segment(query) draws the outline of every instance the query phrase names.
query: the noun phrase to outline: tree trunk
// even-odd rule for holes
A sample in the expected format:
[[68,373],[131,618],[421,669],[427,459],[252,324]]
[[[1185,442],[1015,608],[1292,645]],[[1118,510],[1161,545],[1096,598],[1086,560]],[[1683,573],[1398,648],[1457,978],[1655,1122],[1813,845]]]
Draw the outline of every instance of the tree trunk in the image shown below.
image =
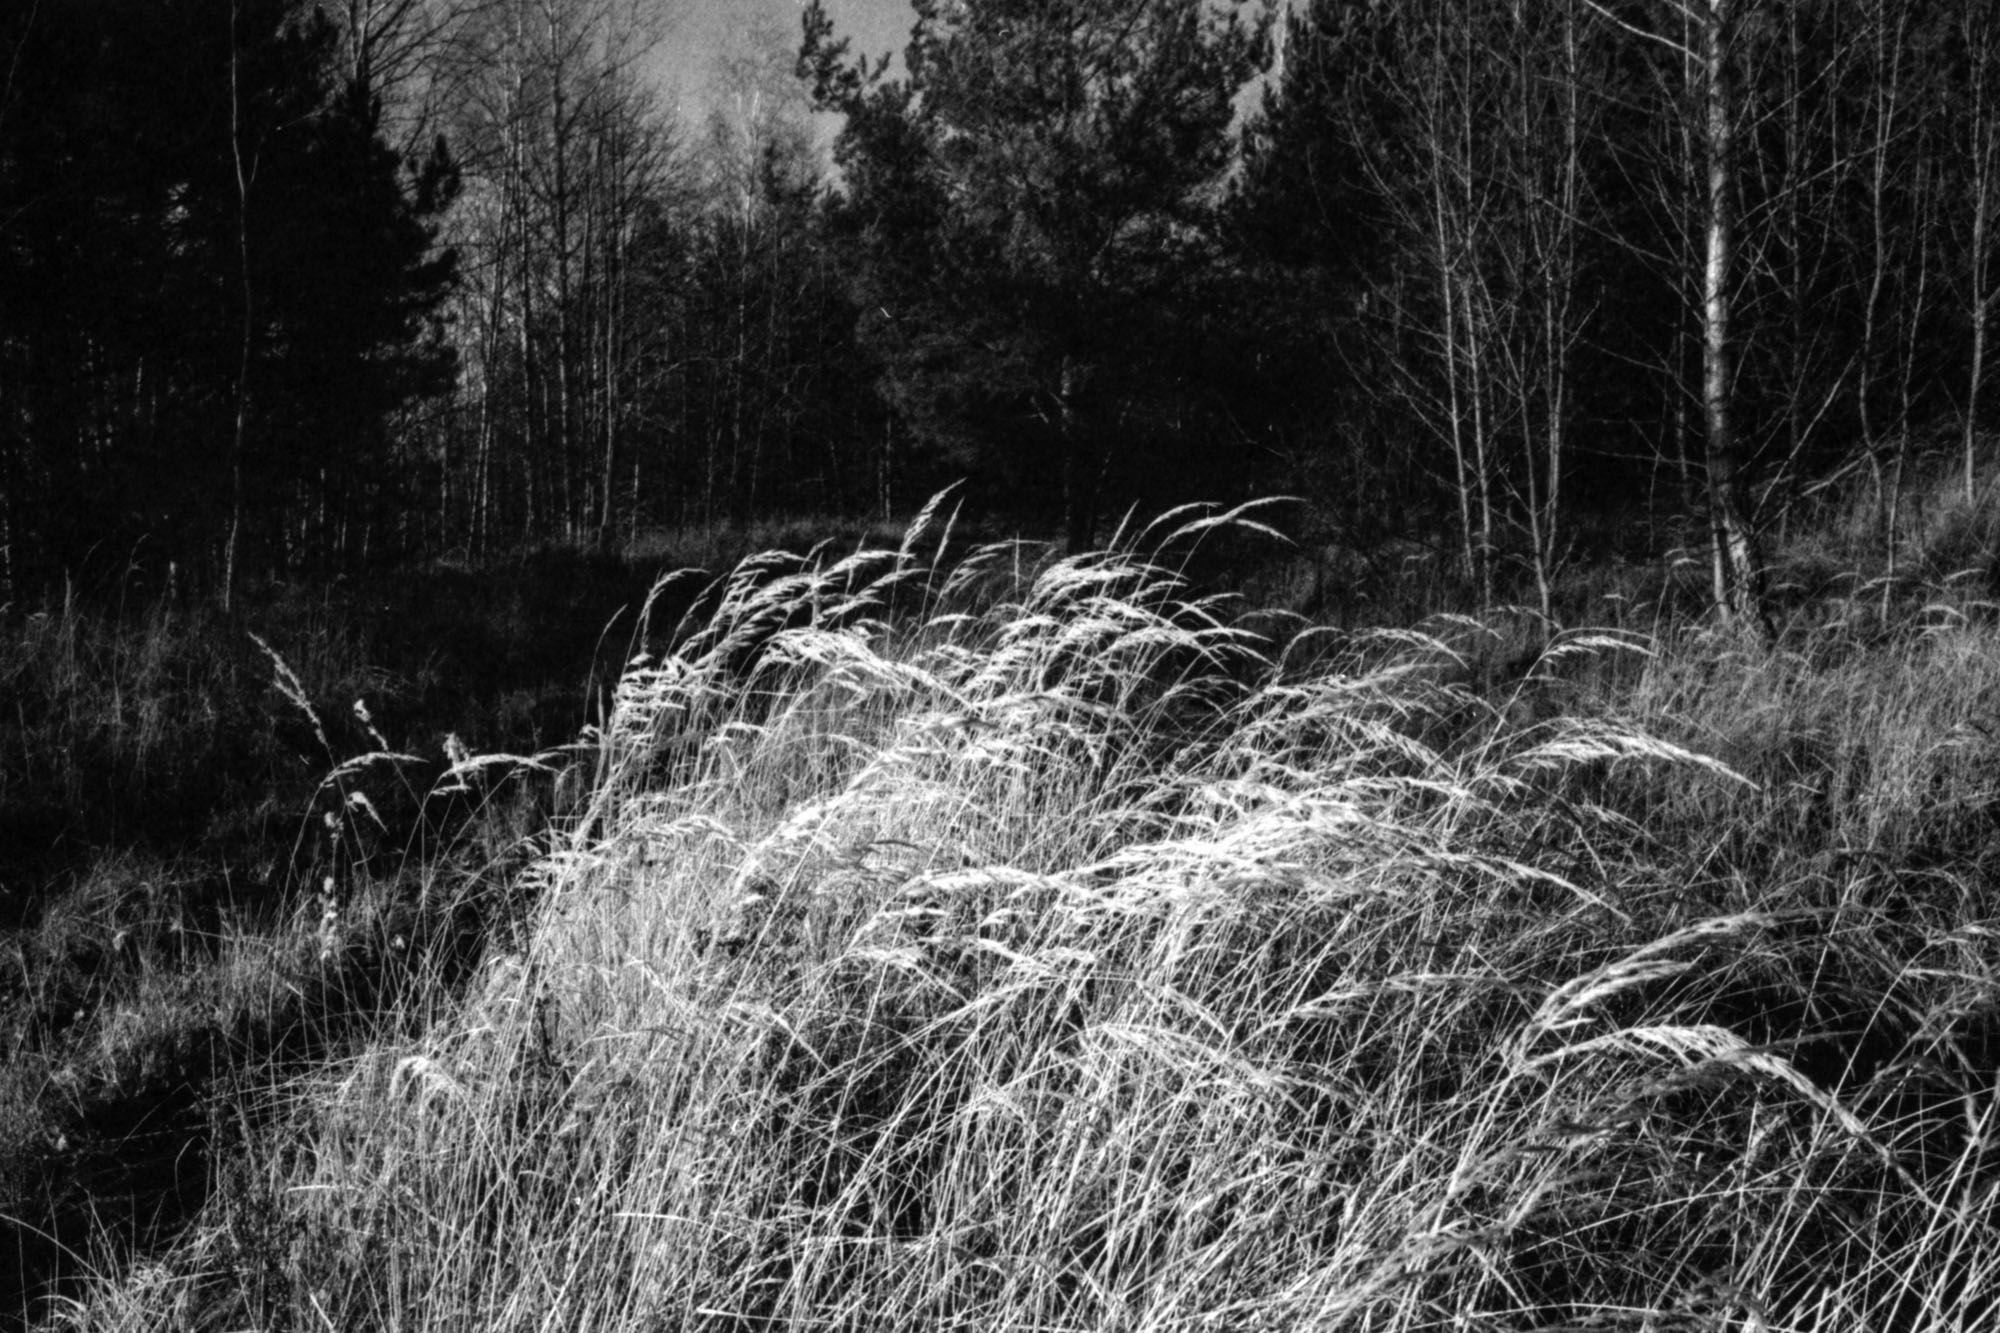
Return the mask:
[[1057,397],[1058,423],[1062,453],[1065,538],[1069,554],[1079,554],[1092,548],[1095,536],[1098,476],[1078,424],[1074,401],[1080,372],[1074,359],[1066,356],[1063,360]]
[[1971,247],[1968,308],[1971,320],[1971,347],[1962,441],[1964,498],[1968,506],[1977,502],[1975,450],[1987,351],[1987,325],[1994,299],[1989,249],[1995,200],[1996,172],[2000,172],[2000,113],[1989,90],[1994,69],[1994,18],[1989,7],[1970,36],[1974,52],[1971,75],[1974,93],[1971,111]]
[[249,394],[248,381],[254,318],[248,248],[248,177],[242,149],[238,79],[237,8],[232,2],[230,13],[230,144],[238,204],[237,243],[242,317],[234,391],[234,410],[230,457],[230,509],[222,557],[221,604],[225,614],[231,610],[236,582],[240,539],[245,504],[244,461]]
[[1466,577],[1478,585],[1482,574],[1479,544],[1475,537],[1472,478],[1464,435],[1465,410],[1461,400],[1461,375],[1459,367],[1459,318],[1453,254],[1446,219],[1445,188],[1442,164],[1434,161],[1432,187],[1433,236],[1442,308],[1444,375],[1460,542]]
[[1729,333],[1730,295],[1734,255],[1733,218],[1734,175],[1733,109],[1730,81],[1730,0],[1708,0],[1702,28],[1702,59],[1705,75],[1705,124],[1707,157],[1705,227],[1706,250],[1702,301],[1705,452],[1711,534],[1714,545],[1714,593],[1718,613],[1726,620],[1770,633],[1762,586],[1762,559],[1746,500],[1740,447],[1733,433],[1731,410],[1733,351]]

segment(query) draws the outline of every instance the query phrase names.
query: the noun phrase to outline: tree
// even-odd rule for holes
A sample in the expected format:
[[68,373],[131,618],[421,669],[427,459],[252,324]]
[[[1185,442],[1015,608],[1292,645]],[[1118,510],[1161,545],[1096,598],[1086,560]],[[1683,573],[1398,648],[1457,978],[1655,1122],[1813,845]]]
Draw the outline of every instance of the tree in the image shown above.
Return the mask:
[[451,358],[436,340],[435,309],[452,277],[452,258],[434,248],[434,219],[450,198],[454,169],[440,147],[417,163],[383,143],[374,91],[341,72],[332,24],[288,0],[237,0],[225,8],[193,0],[81,0],[9,10],[0,27],[10,71],[0,111],[0,457],[14,576],[26,591],[97,553],[122,560],[134,548],[215,574],[226,595],[237,545],[247,565],[285,569],[359,555],[382,536],[398,495],[386,448],[386,418],[449,381]]
[[1995,302],[2000,299],[2000,282],[1996,282],[1995,221],[2000,209],[2000,19],[1991,5],[1968,4],[1958,14],[1956,35],[1960,54],[1952,84],[1960,112],[1956,126],[1956,155],[1961,165],[1961,203],[1954,221],[1963,220],[1964,259],[1960,297],[1970,326],[1961,443],[1964,500],[1969,505],[1976,501],[1976,448],[1988,367],[1988,329]]
[[819,0],[807,8],[798,71],[812,86],[816,107],[846,117],[834,154],[843,178],[840,218],[868,318],[863,333],[885,362],[885,389],[920,431],[1028,484],[1040,472],[1057,476],[1066,536],[1074,549],[1089,545],[1099,516],[1121,408],[1110,372],[1125,327],[1211,257],[1220,183],[1232,160],[1233,99],[1267,59],[1268,22],[1198,0],[915,0],[917,17],[900,76],[891,77],[887,62],[852,61]]
[[1703,344],[1702,402],[1715,603],[1726,618],[1752,625],[1765,622],[1762,555],[1747,501],[1744,466],[1733,409],[1735,347],[1731,332],[1731,300],[1737,254],[1736,239],[1738,101],[1734,83],[1737,27],[1730,0],[1705,0],[1705,7],[1694,16],[1698,33],[1697,62],[1703,112],[1703,229],[1705,240],[1701,304]]
[[1494,564],[1526,549],[1545,603],[1572,506],[1643,493],[1635,480],[1677,474],[1679,510],[1704,534],[1718,611],[1763,626],[1764,535],[1791,505],[1863,471],[1873,480],[1890,574],[1905,468],[1927,433],[1956,435],[1968,489],[1986,405],[2000,155],[1994,6],[1959,0],[1314,0],[1292,8],[1282,76],[1250,134],[1239,207],[1249,254],[1302,271],[1295,290],[1325,292],[1364,372],[1341,432],[1359,420],[1416,422],[1426,450],[1381,455],[1381,471],[1421,458],[1453,499],[1469,579],[1484,591]]
[[1252,341],[1261,374],[1242,376],[1235,411],[1262,415],[1258,423],[1285,460],[1282,490],[1303,496],[1338,525],[1343,543],[1359,545],[1425,528],[1438,501],[1426,440],[1403,405],[1380,392],[1408,355],[1379,316],[1401,304],[1393,211],[1377,189],[1368,153],[1404,133],[1392,102],[1379,94],[1396,73],[1391,24],[1362,0],[1313,0],[1293,7],[1279,29],[1272,75],[1243,135],[1243,161],[1231,191],[1232,248],[1254,293],[1238,327],[1255,335],[1217,339],[1222,346]]
[[669,191],[676,168],[672,130],[637,71],[660,35],[655,14],[632,0],[499,0],[467,9],[437,63],[456,100],[444,113],[464,157],[468,201],[452,218],[453,236],[469,258],[470,278],[461,294],[461,348],[470,365],[471,426],[458,432],[444,468],[454,492],[453,535],[476,551],[501,538],[611,542],[615,515],[614,488],[638,434],[634,368],[649,356],[650,329],[631,305],[632,244]]
[[1467,578],[1489,602],[1503,556],[1521,555],[1547,611],[1563,542],[1570,456],[1578,407],[1576,358],[1594,312],[1584,290],[1590,234],[1599,228],[1590,182],[1598,164],[1607,45],[1579,0],[1415,0],[1389,7],[1362,0],[1314,0],[1289,20],[1283,73],[1254,127],[1240,198],[1247,234],[1266,255],[1337,274],[1372,373],[1354,378],[1381,418],[1416,422],[1425,438],[1415,457],[1428,469],[1442,456]]

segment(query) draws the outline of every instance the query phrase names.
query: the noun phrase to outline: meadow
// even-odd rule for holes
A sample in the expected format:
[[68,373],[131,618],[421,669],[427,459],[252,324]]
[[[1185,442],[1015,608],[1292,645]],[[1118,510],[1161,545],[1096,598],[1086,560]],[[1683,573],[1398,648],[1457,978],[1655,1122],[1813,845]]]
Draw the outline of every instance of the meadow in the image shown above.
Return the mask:
[[[55,849],[8,866],[23,905],[5,925],[1,1201],[26,1275],[5,1314],[24,1326],[89,1329],[1297,1329],[1968,1330],[1992,1326],[2000,1283],[2000,909],[1992,886],[2000,794],[2000,525],[1940,484],[1906,509],[1895,580],[1867,520],[1834,509],[1800,525],[1779,554],[1775,644],[1696,616],[1702,570],[1687,557],[1575,570],[1557,615],[1452,606],[1448,577],[1412,554],[1366,588],[1327,548],[1284,554],[1281,507],[1180,511],[1082,554],[966,535],[939,501],[897,535],[855,533],[796,555],[748,554],[717,580],[640,576],[621,620],[579,627],[586,569],[557,570],[545,602],[448,593],[474,641],[453,649],[444,611],[387,617],[414,641],[352,635],[348,616],[281,604],[265,623],[178,631],[166,600],[122,619],[56,610],[6,620],[5,842]],[[555,638],[599,645],[568,686],[528,687]],[[520,636],[476,637],[510,608]]]

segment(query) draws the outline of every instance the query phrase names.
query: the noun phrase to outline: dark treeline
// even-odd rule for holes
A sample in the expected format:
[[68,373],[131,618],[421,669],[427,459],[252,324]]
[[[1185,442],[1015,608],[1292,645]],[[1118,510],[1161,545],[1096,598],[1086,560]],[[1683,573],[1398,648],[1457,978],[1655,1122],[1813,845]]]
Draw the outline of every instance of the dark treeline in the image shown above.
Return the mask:
[[451,253],[434,248],[435,224],[455,193],[458,172],[441,144],[404,156],[383,143],[380,96],[364,76],[341,75],[335,25],[284,0],[77,1],[8,6],[0,22],[0,447],[0,576],[25,588],[93,557],[125,558],[135,548],[202,561],[228,579],[237,563],[319,566],[366,541],[367,524],[408,504],[415,475],[397,415],[410,404],[450,390],[453,356],[431,315],[457,276]]
[[1248,245],[1270,262],[1317,275],[1336,295],[1327,337],[1363,375],[1342,420],[1367,423],[1342,464],[1351,475],[1397,466],[1443,479],[1467,573],[1488,589],[1502,564],[1534,573],[1544,591],[1582,522],[1613,515],[1636,494],[1691,520],[1688,545],[1709,550],[1719,604],[1752,615],[1762,599],[1760,538],[1799,497],[1856,468],[1867,473],[1889,532],[1917,449],[1956,448],[1971,499],[1980,427],[1990,419],[1984,328],[1993,303],[1995,172],[2000,169],[2000,18],[1978,0],[1510,0],[1313,0],[1288,25],[1284,76],[1251,136],[1241,198]]
[[[1973,499],[1984,428],[2000,178],[2000,17],[1986,0],[1309,0],[1279,16],[1196,0],[918,0],[910,44],[895,62],[852,54],[817,4],[798,33],[753,25],[717,65],[717,108],[703,124],[674,119],[644,77],[664,33],[638,0],[350,0],[325,12],[286,0],[77,0],[0,17],[0,538],[9,588],[27,591],[94,557],[171,559],[216,584],[408,556],[488,556],[551,541],[616,549],[661,526],[739,524],[772,514],[892,511],[965,474],[986,506],[1054,521],[1079,542],[1129,506],[1293,490],[1361,548],[1395,535],[1445,543],[1481,595],[1552,586],[1563,565],[1617,527],[1705,552],[1725,611],[1759,616],[1764,538],[1794,504],[1842,478],[1863,478],[1890,533],[1917,463],[1949,450]],[[829,161],[816,111],[841,115]]]

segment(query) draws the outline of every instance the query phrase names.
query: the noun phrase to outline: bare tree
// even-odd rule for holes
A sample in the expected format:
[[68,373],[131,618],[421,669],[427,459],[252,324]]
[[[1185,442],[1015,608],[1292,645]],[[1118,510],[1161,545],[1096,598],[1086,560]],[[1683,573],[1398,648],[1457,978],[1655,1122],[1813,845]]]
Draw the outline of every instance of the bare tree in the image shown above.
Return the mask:
[[[1734,305],[1744,270],[1739,212],[1742,193],[1738,145],[1746,104],[1738,83],[1746,60],[1742,35],[1747,15],[1762,19],[1763,0],[1659,0],[1639,16],[1651,21],[1645,25],[1598,0],[1587,0],[1600,18],[1658,57],[1653,110],[1666,149],[1655,158],[1653,184],[1670,251],[1649,251],[1642,236],[1621,237],[1645,262],[1661,266],[1671,287],[1685,293],[1700,358],[1692,396],[1699,405],[1704,508],[1708,533],[1713,605],[1723,620],[1771,633],[1765,590],[1764,557],[1748,483],[1747,453],[1736,412],[1737,377],[1742,355]],[[1667,356],[1670,421],[1678,423],[1680,355]]]
[[1511,340],[1504,366],[1520,424],[1521,461],[1519,477],[1537,592],[1543,616],[1553,615],[1553,580],[1561,553],[1565,469],[1570,445],[1574,354],[1590,315],[1581,292],[1580,230],[1590,224],[1583,164],[1584,142],[1593,135],[1602,91],[1591,78],[1584,49],[1585,27],[1578,0],[1553,0],[1539,5],[1514,0],[1509,26],[1514,70],[1510,143],[1514,157],[1512,209],[1519,220],[1505,254],[1511,288],[1519,294],[1521,328]]
[[2000,209],[2000,18],[1991,4],[1962,5],[1957,17],[1958,37],[1964,48],[1963,86],[1955,90],[1960,111],[1955,139],[1963,166],[1964,195],[1959,214],[1966,229],[1966,257],[1961,297],[1970,327],[1961,442],[1964,497],[1969,505],[1976,501],[1976,451],[1988,357],[1987,332],[1995,302],[2000,297],[1993,252],[1996,209]]
[[1707,476],[1715,605],[1726,620],[1769,629],[1765,603],[1763,557],[1748,502],[1743,457],[1732,411],[1735,347],[1731,337],[1731,301],[1735,262],[1736,142],[1737,99],[1734,84],[1736,21],[1732,0],[1707,0],[1696,16],[1702,88],[1705,164],[1703,223],[1706,243],[1702,287],[1704,462]]
[[1391,310],[1390,338],[1407,354],[1385,358],[1396,374],[1388,387],[1441,444],[1448,463],[1466,574],[1486,602],[1495,600],[1497,564],[1508,550],[1523,556],[1544,610],[1552,609],[1554,575],[1563,547],[1564,484],[1572,437],[1574,357],[1592,313],[1582,294],[1582,237],[1594,211],[1584,161],[1605,96],[1591,49],[1598,39],[1580,0],[1511,0],[1471,5],[1432,0],[1356,17],[1355,24],[1383,23],[1392,68],[1358,95],[1379,109],[1349,117],[1350,149],[1366,163],[1371,189],[1400,236],[1396,266],[1379,284],[1377,298]]
[[674,169],[674,134],[641,73],[641,62],[661,36],[660,13],[630,0],[488,0],[464,12],[438,68],[458,96],[446,122],[465,164],[469,186],[454,238],[469,257],[461,323],[471,422],[457,524],[476,545],[494,540],[501,513],[522,534],[608,543],[613,530],[622,438],[631,433],[639,330],[628,292],[632,240]]

